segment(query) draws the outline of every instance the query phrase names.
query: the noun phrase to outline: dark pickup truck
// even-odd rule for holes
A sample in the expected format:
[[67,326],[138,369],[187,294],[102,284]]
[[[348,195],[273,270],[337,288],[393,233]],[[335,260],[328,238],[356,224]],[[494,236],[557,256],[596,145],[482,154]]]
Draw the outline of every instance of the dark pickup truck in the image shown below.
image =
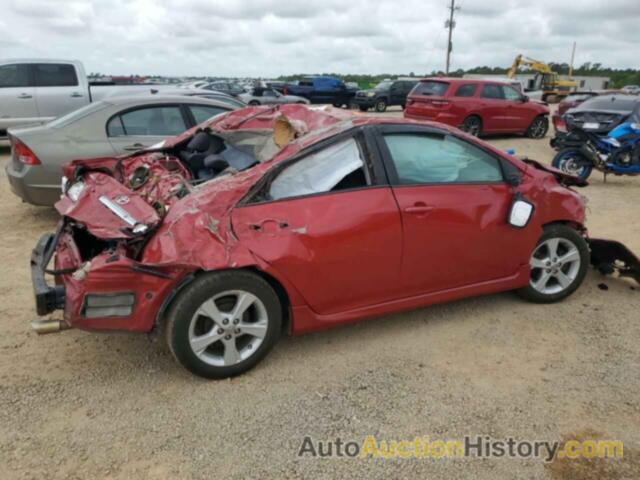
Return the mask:
[[334,77],[322,76],[306,77],[296,82],[284,84],[272,85],[272,87],[284,94],[300,96],[309,99],[312,104],[331,104],[336,107],[340,107],[345,106],[349,107],[356,93],[356,89],[347,87],[344,82]]

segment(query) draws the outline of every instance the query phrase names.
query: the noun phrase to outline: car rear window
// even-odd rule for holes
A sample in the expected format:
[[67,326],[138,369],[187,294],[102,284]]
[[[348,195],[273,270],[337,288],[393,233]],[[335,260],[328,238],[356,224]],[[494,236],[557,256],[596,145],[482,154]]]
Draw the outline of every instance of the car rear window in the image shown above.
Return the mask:
[[50,64],[35,64],[34,66],[36,86],[43,87],[68,86],[78,86],[78,79],[73,65],[67,64]]
[[477,89],[477,85],[475,84],[466,84],[458,87],[455,94],[456,97],[472,97],[475,93]]
[[423,81],[418,83],[412,91],[411,94],[416,95],[443,96],[446,92],[448,90],[449,84],[448,82],[436,81]]
[[600,96],[587,100],[581,104],[580,109],[583,110],[607,110],[626,111],[631,112],[640,101],[638,99],[628,98],[621,96],[614,96],[607,95],[603,96]]

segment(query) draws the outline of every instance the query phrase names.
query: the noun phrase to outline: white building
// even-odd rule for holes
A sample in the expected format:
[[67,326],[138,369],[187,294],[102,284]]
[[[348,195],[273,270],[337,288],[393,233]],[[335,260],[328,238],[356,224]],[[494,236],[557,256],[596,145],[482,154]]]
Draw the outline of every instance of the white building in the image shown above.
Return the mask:
[[[575,75],[571,77],[577,84],[577,91],[604,90],[608,89],[610,84],[610,77],[590,76],[581,76]],[[514,78],[521,82],[525,90],[530,90],[535,88],[534,82],[535,74],[531,73],[517,73]],[[507,79],[506,75],[476,74],[465,74],[463,78],[488,79],[492,79],[505,81]],[[559,79],[563,80],[567,80],[570,78],[566,75],[559,75]]]

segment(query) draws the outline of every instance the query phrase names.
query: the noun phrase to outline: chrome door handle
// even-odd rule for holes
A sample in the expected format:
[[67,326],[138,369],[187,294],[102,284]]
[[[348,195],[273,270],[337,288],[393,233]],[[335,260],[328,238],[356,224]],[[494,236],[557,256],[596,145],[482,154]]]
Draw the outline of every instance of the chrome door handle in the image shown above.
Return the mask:
[[31,95],[24,93],[20,95],[16,98],[23,99],[28,99],[32,98],[32,95]]
[[83,95],[77,92],[73,92],[70,96],[74,98],[78,98],[83,97]]

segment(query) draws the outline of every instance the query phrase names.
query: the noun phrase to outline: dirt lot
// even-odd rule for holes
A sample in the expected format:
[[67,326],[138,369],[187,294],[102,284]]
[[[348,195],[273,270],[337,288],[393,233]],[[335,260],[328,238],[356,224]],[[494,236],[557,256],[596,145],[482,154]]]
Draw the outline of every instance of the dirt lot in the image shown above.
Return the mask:
[[[35,314],[28,265],[29,252],[41,234],[53,229],[58,217],[53,210],[25,205],[10,193],[4,172],[9,150],[0,146],[0,249],[3,266],[0,284],[3,333],[0,337],[0,464],[3,478],[196,478],[427,478],[526,479],[639,478],[640,410],[640,289],[633,290],[630,283],[590,273],[583,287],[567,301],[553,306],[530,305],[507,293],[432,307],[294,339],[283,339],[268,358],[251,373],[229,381],[210,382],[193,377],[176,364],[163,343],[151,343],[146,337],[120,334],[92,334],[74,330],[38,338],[28,327]],[[588,431],[625,441],[625,460],[603,464],[545,466],[541,460],[478,459],[448,460],[316,459],[296,456],[305,435],[321,440],[362,440],[371,433],[379,439],[458,438],[464,434],[551,441]],[[606,185],[598,173],[582,193],[590,199],[588,225],[593,235],[619,239],[640,253],[640,178],[610,177]],[[553,155],[546,140],[533,141],[515,137],[490,140],[493,144],[548,162]]]

